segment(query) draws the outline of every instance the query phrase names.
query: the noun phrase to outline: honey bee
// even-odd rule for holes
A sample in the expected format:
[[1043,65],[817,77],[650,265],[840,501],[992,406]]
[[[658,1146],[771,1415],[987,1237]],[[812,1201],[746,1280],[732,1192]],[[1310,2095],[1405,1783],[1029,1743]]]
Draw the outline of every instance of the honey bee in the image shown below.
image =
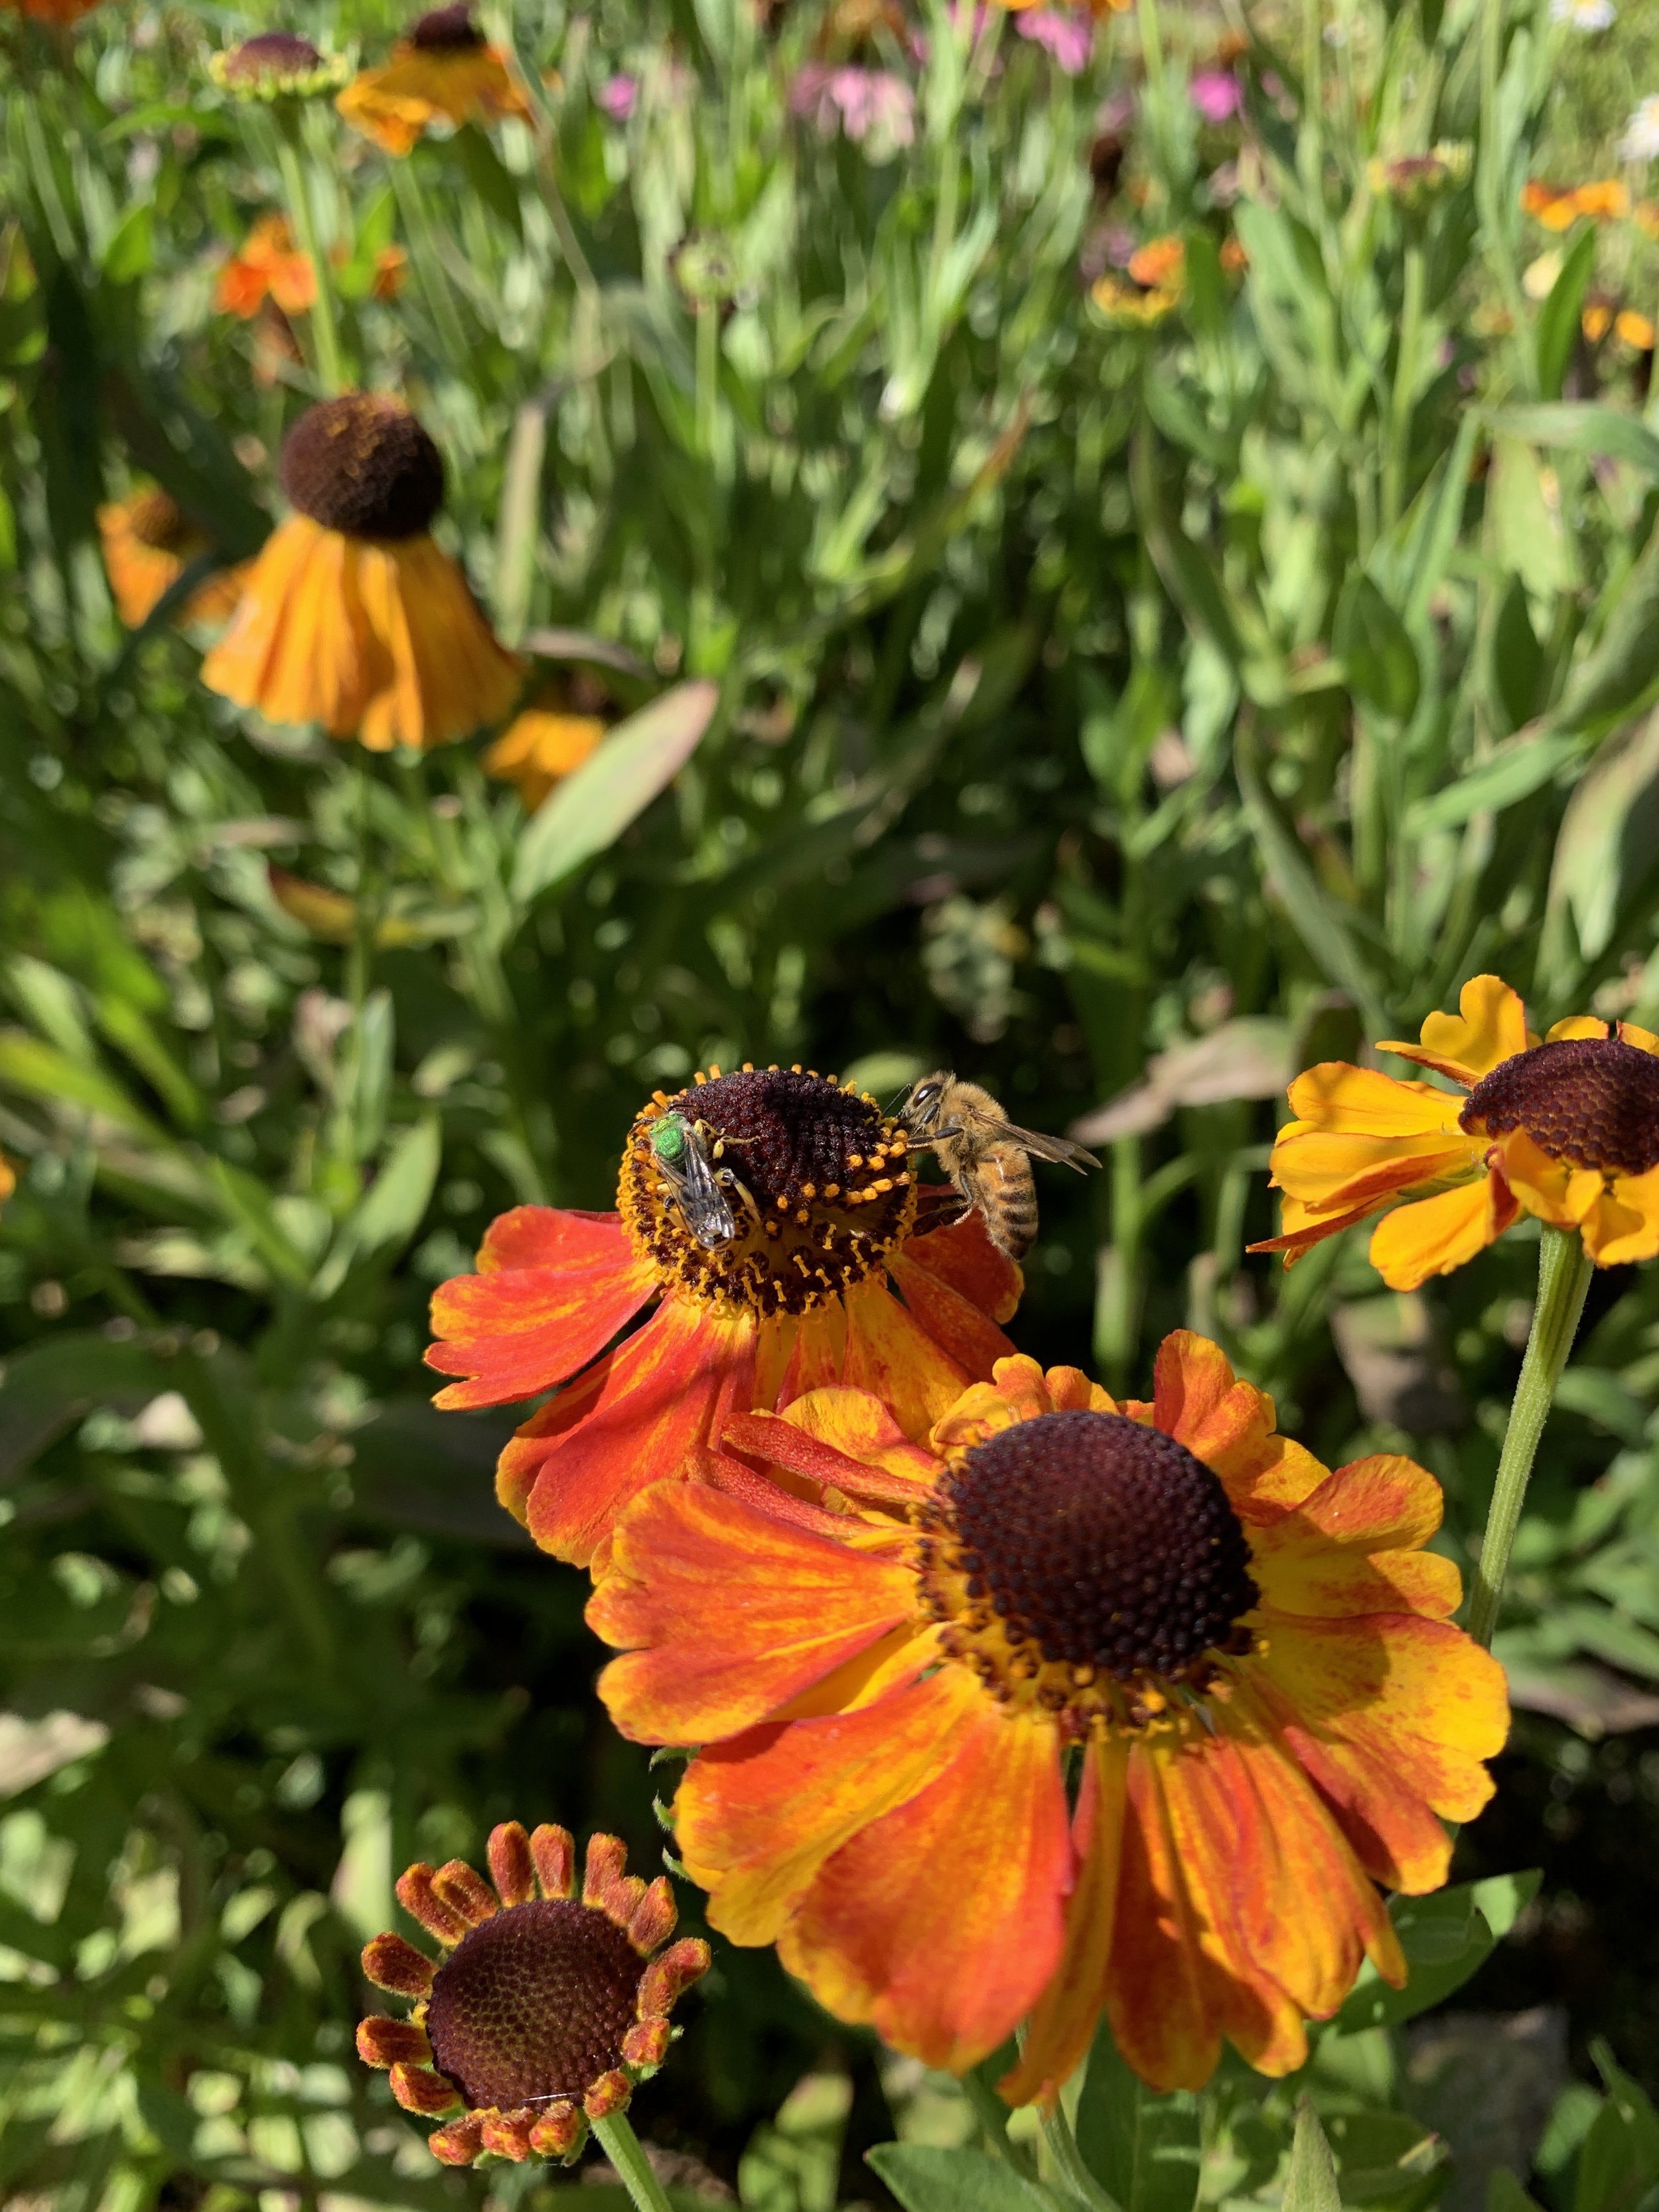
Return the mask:
[[1007,1121],[1000,1103],[981,1086],[960,1080],[951,1073],[941,1070],[916,1082],[899,1114],[911,1139],[933,1151],[967,1206],[979,1211],[991,1241],[1007,1256],[1018,1261],[1030,1249],[1036,1234],[1038,1214],[1030,1155],[1070,1166],[1080,1173],[1102,1164],[1091,1152],[1069,1139],[1037,1133]]

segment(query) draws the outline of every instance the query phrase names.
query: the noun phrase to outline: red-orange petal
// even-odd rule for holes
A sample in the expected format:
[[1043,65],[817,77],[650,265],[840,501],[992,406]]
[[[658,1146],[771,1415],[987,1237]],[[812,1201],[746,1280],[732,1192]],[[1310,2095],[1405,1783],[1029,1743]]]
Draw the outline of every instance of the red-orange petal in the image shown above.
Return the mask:
[[366,1978],[380,1990],[418,1999],[429,1994],[436,1972],[432,1961],[400,1936],[391,1932],[377,1935],[362,1948],[362,1966]]
[[905,1436],[916,1443],[926,1439],[933,1424],[968,1385],[969,1377],[881,1282],[871,1278],[847,1291],[844,1300],[848,1320],[843,1381],[848,1386],[872,1393],[889,1407]]
[[492,1879],[503,1905],[511,1906],[532,1901],[536,1893],[536,1872],[527,1832],[517,1821],[501,1824],[492,1830],[487,1843],[487,1858]]
[[568,1899],[574,1895],[575,1885],[575,1856],[574,1839],[569,1831],[556,1824],[540,1823],[529,1838],[529,1847],[543,1897],[550,1899]]
[[1108,1988],[1125,1813],[1127,1752],[1121,1738],[1109,1738],[1086,1747],[1073,1832],[1077,1879],[1066,1907],[1065,1947],[1059,1969],[1033,2008],[1019,2063],[997,2087],[1011,2106],[1037,2100],[1049,2106],[1089,2050]]
[[608,1572],[588,1604],[587,1620],[598,1634],[628,1654],[605,1668],[599,1686],[617,1726],[635,1740],[679,1743],[714,1741],[748,1729],[909,1617],[916,1601],[912,1572],[764,1515],[740,1500],[696,1486],[672,1484],[650,1489],[617,1527]]
[[903,1249],[906,1260],[925,1269],[968,1299],[994,1322],[1006,1323],[1017,1310],[1024,1284],[1020,1266],[992,1243],[978,1211],[971,1210],[957,1221],[912,1239]]
[[[737,1413],[726,1423],[725,1439],[738,1449],[824,1487],[831,1487],[852,1495],[906,1504],[921,1503],[929,1496],[938,1468],[931,1457],[906,1444],[901,1433],[892,1425],[894,1441],[911,1455],[921,1474],[893,1473],[878,1461],[872,1462],[811,1433],[796,1419],[801,1401],[785,1415]],[[813,1393],[817,1406],[828,1398],[860,1401],[885,1422],[885,1408],[863,1393],[842,1389]]]
[[459,2166],[471,2164],[483,2148],[483,2116],[469,2112],[428,2136],[428,2149],[444,2164]]
[[1220,1346],[1188,1329],[1166,1336],[1157,1354],[1154,1374],[1153,1425],[1182,1443],[1221,1478],[1236,1510],[1248,1522],[1267,1521],[1305,1498],[1326,1480],[1328,1471],[1299,1443],[1277,1434],[1273,1400],[1254,1385],[1237,1378]]
[[[468,1378],[441,1390],[434,1402],[447,1408],[476,1407],[526,1399],[568,1377],[597,1355],[658,1287],[654,1269],[636,1256],[618,1218],[524,1206],[495,1224],[479,1255],[480,1272],[441,1284],[432,1299],[432,1324],[440,1340],[427,1350],[426,1363],[439,1371]],[[535,1264],[525,1264],[524,1255],[537,1253]]]
[[[729,1743],[706,1750],[690,1765],[676,1799],[676,1834],[688,1871],[711,1893],[710,1923],[738,1944],[771,1943],[830,1855],[866,1826],[914,1796],[937,1776],[957,1731],[985,1700],[983,1690],[964,1669],[950,1666],[851,1711],[753,1729]],[[917,1890],[924,1885],[912,1863],[909,1875]]]
[[839,2018],[871,2022],[890,2045],[958,2074],[999,2045],[1036,2002],[1060,1962],[1073,1865],[1058,1736],[1048,1723],[1009,1718],[981,1692],[939,1751],[947,1762],[924,1790],[855,1835],[829,1860],[779,1939],[779,1956]]
[[427,1863],[416,1863],[398,1877],[394,1886],[396,1896],[405,1910],[440,1942],[451,1948],[461,1942],[469,1930],[469,1922],[450,1904],[436,1897],[433,1887],[434,1870]]
[[1447,1619],[1461,1601],[1462,1577],[1454,1561],[1419,1549],[1439,1528],[1443,1503],[1439,1485],[1427,1471],[1400,1455],[1376,1455],[1336,1471],[1294,1511],[1252,1534],[1252,1570],[1265,1606],[1291,1613],[1328,1615],[1412,1612]]
[[1179,1861],[1171,1846],[1157,1762],[1139,1749],[1131,1755],[1106,2009],[1118,2051],[1142,2080],[1158,2091],[1202,2087],[1214,2069],[1220,2050],[1220,2034],[1208,2001],[1196,1928]]
[[914,1257],[915,1246],[892,1255],[888,1267],[908,1306],[927,1333],[973,1379],[989,1379],[997,1360],[1010,1356],[1016,1349],[1002,1330],[975,1302]]
[[755,1323],[746,1313],[724,1319],[686,1300],[670,1298],[611,1357],[605,1382],[586,1419],[553,1440],[527,1494],[528,1526],[538,1546],[557,1557],[586,1567],[611,1534],[616,1517],[641,1490],[677,1473],[690,1448],[710,1436],[723,1402],[741,1400],[751,1386]]

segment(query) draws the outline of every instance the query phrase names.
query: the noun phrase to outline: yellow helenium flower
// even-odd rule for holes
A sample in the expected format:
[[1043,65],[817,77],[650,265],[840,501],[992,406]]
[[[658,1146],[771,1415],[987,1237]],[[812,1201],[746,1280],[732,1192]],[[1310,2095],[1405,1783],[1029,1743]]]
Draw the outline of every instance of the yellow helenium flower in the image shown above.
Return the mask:
[[337,107],[345,120],[395,156],[407,155],[433,122],[441,119],[456,127],[529,113],[524,96],[511,78],[504,54],[487,43],[472,21],[470,8],[465,1],[421,15],[385,65],[364,70],[337,96]]
[[1579,1016],[1557,1024],[1542,1040],[1528,1030],[1521,997],[1497,976],[1480,975],[1463,986],[1457,1017],[1435,1012],[1423,1024],[1419,1045],[1385,1041],[1377,1048],[1422,1064],[1458,1086],[1455,1091],[1340,1062],[1323,1063],[1299,1075],[1289,1088],[1294,1119],[1279,1130],[1272,1157],[1273,1183],[1285,1192],[1281,1235],[1250,1249],[1284,1251],[1287,1266],[1324,1238],[1406,1199],[1376,1226],[1370,1247],[1371,1261],[1391,1288],[1409,1290],[1470,1260],[1526,1212],[1553,1228],[1579,1231],[1588,1254],[1603,1267],[1659,1255],[1659,1037],[1635,1025]]
[[276,530],[253,565],[233,624],[203,665],[205,684],[274,723],[319,722],[333,737],[353,737],[372,750],[437,744],[499,720],[514,702],[521,681],[519,664],[495,639],[455,562],[433,541],[428,529],[443,496],[443,465],[435,445],[407,407],[388,396],[356,393],[318,404],[299,418],[283,444],[282,484],[296,513]]
[[605,735],[608,724],[602,714],[575,711],[574,687],[556,679],[542,686],[483,756],[482,764],[488,775],[516,785],[526,811],[536,812],[559,781],[570,775],[592,754]]

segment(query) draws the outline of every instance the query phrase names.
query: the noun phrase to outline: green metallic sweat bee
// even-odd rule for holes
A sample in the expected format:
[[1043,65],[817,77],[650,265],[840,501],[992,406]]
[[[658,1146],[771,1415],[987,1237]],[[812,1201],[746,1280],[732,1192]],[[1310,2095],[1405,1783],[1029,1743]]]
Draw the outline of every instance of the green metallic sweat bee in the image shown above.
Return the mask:
[[702,1125],[690,1123],[677,1114],[662,1115],[651,1128],[651,1143],[657,1164],[669,1182],[689,1231],[706,1249],[717,1250],[735,1241],[738,1223],[721,1183],[734,1181],[727,1170],[719,1177],[713,1165],[708,1139]]

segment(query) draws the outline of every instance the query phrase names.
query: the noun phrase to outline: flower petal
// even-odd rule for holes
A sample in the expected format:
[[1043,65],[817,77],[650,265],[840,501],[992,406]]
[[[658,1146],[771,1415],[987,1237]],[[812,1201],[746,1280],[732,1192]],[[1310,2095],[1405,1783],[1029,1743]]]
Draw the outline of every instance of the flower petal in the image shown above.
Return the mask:
[[589,1603],[587,1621],[599,1635],[628,1654],[605,1668],[599,1687],[617,1727],[635,1740],[681,1744],[714,1741],[752,1728],[787,1701],[911,1617],[915,1608],[915,1580],[908,1566],[883,1561],[761,1513],[745,1502],[697,1485],[658,1483],[617,1522],[605,1577]]
[[1484,1157],[1488,1140],[1455,1130],[1430,1134],[1393,1136],[1298,1127],[1280,1134],[1272,1153],[1273,1183],[1312,1212],[1337,1213],[1380,1203],[1401,1191],[1474,1172]]
[[1189,1330],[1173,1331],[1160,1346],[1154,1368],[1153,1425],[1181,1442],[1220,1478],[1236,1510],[1247,1521],[1261,1521],[1297,1504],[1327,1480],[1328,1471],[1303,1446],[1276,1433],[1273,1401],[1254,1385],[1237,1378],[1220,1346]]
[[1659,1167],[1638,1176],[1620,1176],[1583,1224],[1584,1244],[1597,1264],[1605,1267],[1652,1258],[1659,1254]]
[[1380,1043],[1377,1049],[1395,1053],[1432,1067],[1466,1085],[1471,1085],[1498,1065],[1529,1048],[1523,1004],[1518,994],[1497,976],[1486,975],[1470,979],[1462,988],[1458,1016],[1433,1012],[1423,1023],[1418,1048],[1392,1041]]
[[746,1314],[723,1320],[688,1302],[672,1297],[613,1353],[588,1417],[551,1442],[526,1502],[529,1528],[539,1547],[578,1565],[588,1565],[610,1535],[615,1519],[633,1498],[654,1481],[676,1474],[690,1448],[715,1434],[731,1403],[751,1390],[755,1322]]
[[1553,1226],[1570,1230],[1583,1224],[1596,1208],[1607,1186],[1599,1169],[1576,1167],[1546,1153],[1526,1131],[1518,1128],[1500,1138],[1497,1148],[1504,1179],[1515,1197],[1528,1212]]
[[868,1392],[842,1386],[816,1390],[792,1401],[781,1417],[793,1427],[872,1469],[880,1468],[910,1483],[931,1484],[938,1474],[938,1464],[931,1453],[908,1442],[883,1401]]
[[[676,1798],[676,1838],[688,1870],[711,1894],[710,1923],[736,1943],[772,1943],[830,1854],[870,1824],[921,1790],[937,1774],[957,1735],[985,1697],[966,1669],[947,1666],[854,1711],[756,1729],[700,1754],[687,1771]],[[914,1858],[903,1863],[904,1878],[913,1892],[933,1885],[933,1870],[921,1881]]]
[[889,1259],[889,1269],[911,1311],[927,1332],[971,1378],[988,1379],[998,1360],[1013,1354],[1014,1346],[1000,1328],[973,1301],[902,1251]]
[[1021,1267],[992,1243],[978,1211],[971,1210],[958,1221],[911,1239],[904,1248],[904,1258],[917,1267],[923,1268],[968,1299],[994,1322],[1006,1323],[1017,1309],[1024,1284]]
[[1058,1736],[1046,1723],[1008,1719],[963,1669],[945,1668],[941,1674],[962,1674],[975,1694],[945,1743],[935,1747],[935,1778],[894,1811],[861,1830],[830,1858],[779,1939],[779,1956],[839,2018],[872,2023],[889,2044],[938,2068],[960,2073],[998,2045],[1034,2004],[1058,1965],[1064,1937],[1063,1905],[1072,1883],[1072,1858]]
[[1357,1746],[1387,1770],[1392,1796],[1418,1798],[1447,1820],[1468,1820],[1490,1800],[1494,1786],[1483,1762],[1501,1751],[1508,1732],[1508,1703],[1503,1669],[1498,1662],[1450,1623],[1403,1614],[1335,1620],[1275,1616],[1267,1644],[1251,1671],[1280,1692],[1297,1723],[1310,1735]]
[[1407,1611],[1448,1618],[1462,1600],[1462,1577],[1455,1561],[1420,1550],[1440,1525],[1443,1501],[1439,1486],[1427,1471],[1398,1455],[1379,1455],[1335,1471],[1292,1512],[1251,1535],[1251,1570],[1266,1607],[1291,1613],[1340,1615]]
[[1449,1273],[1476,1255],[1514,1222],[1518,1209],[1504,1180],[1497,1175],[1489,1175],[1478,1182],[1398,1207],[1376,1225],[1370,1243],[1370,1261],[1390,1289],[1414,1291],[1432,1275]]
[[1121,1738],[1109,1737],[1087,1745],[1072,1836],[1078,1876],[1066,1907],[1065,1948],[1060,1967],[1032,2010],[1019,2064],[996,2086],[1012,2106],[1037,2100],[1049,2106],[1088,2051],[1104,2002],[1112,1956],[1112,1940],[1126,1807],[1127,1748]]
[[1553,1024],[1546,1033],[1546,1042],[1585,1038],[1605,1040],[1610,1033],[1607,1023],[1595,1017],[1570,1017]]
[[1319,1064],[1298,1075],[1288,1087],[1289,1103],[1298,1122],[1316,1131],[1380,1138],[1426,1137],[1455,1132],[1463,1100],[1427,1084],[1394,1078],[1376,1070],[1334,1060]]
[[970,1378],[879,1281],[872,1278],[851,1288],[844,1297],[848,1323],[843,1380],[848,1386],[870,1392],[887,1404],[905,1435],[916,1442],[926,1438],[933,1423],[959,1395]]
[[938,1463],[906,1443],[879,1404],[865,1393],[839,1390],[813,1393],[813,1399],[850,1398],[868,1407],[893,1430],[893,1438],[925,1472],[921,1480],[915,1473],[894,1474],[878,1461],[872,1465],[804,1431],[792,1418],[804,1401],[796,1401],[786,1415],[737,1413],[725,1424],[724,1438],[735,1449],[823,1487],[833,1488],[854,1497],[878,1498],[906,1504],[923,1502],[929,1493]]
[[568,1377],[601,1351],[653,1292],[657,1278],[649,1263],[637,1259],[617,1218],[524,1207],[493,1224],[479,1256],[479,1273],[452,1279],[439,1287],[432,1300],[432,1325],[441,1340],[427,1350],[426,1363],[440,1372],[468,1377],[440,1391],[434,1402],[446,1408],[474,1407],[521,1400]]

